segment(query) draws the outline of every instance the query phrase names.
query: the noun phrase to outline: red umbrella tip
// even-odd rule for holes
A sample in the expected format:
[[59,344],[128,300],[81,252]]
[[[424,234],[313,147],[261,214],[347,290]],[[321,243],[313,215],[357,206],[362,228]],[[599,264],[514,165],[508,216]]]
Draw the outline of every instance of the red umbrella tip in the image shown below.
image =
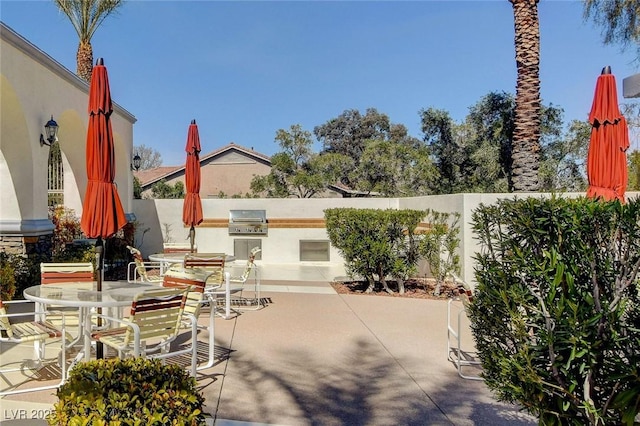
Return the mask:
[[191,122],[191,124],[196,124],[196,120],[194,118]]
[[96,61],[96,65],[104,65],[104,63],[103,58],[98,58]]
[[610,66],[606,66],[602,69],[601,74],[602,75],[611,74],[611,68]]

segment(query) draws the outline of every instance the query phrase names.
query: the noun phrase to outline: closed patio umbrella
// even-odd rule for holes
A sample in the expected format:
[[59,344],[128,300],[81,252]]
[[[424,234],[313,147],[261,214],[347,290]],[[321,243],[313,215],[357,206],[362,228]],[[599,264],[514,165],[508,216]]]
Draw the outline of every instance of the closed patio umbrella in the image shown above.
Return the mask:
[[[88,108],[89,118],[86,145],[86,162],[88,182],[85,195],[81,220],[81,229],[88,238],[96,238],[97,286],[98,291],[102,291],[102,265],[103,239],[112,236],[127,223],[126,217],[114,182],[115,172],[114,146],[110,116],[113,110],[108,79],[107,70],[101,57],[93,68],[90,87]],[[97,357],[102,359],[102,344],[97,346]]]
[[200,165],[199,154],[201,150],[198,128],[195,120],[192,120],[188,130],[187,142],[185,150],[187,154],[185,172],[185,179],[186,193],[183,206],[183,221],[186,226],[190,226],[189,236],[190,242],[190,249],[192,253],[194,252],[195,236],[195,226],[199,224],[203,221],[203,215],[200,194],[199,196],[201,178],[200,173]]
[[615,78],[610,69],[607,65],[603,70],[597,81],[592,107],[589,116],[589,121],[592,127],[589,149],[587,159],[587,175],[589,182],[586,196],[593,198],[601,198],[607,201],[616,199],[623,202],[628,178],[626,151],[629,147],[629,140],[627,124],[619,109]]

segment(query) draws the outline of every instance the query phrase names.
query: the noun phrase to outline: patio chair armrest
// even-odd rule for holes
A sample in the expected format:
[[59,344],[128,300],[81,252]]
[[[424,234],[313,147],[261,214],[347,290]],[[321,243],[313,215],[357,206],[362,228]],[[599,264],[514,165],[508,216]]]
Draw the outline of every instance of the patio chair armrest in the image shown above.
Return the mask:
[[197,318],[192,314],[187,312],[183,312],[182,315],[183,318],[188,320],[191,325],[192,326],[196,325],[197,327]]
[[187,312],[183,312],[182,315],[182,321],[183,327],[187,325],[186,323],[188,322],[188,325],[191,328],[192,337],[192,345],[196,344],[197,340],[198,325],[197,318],[192,314]]
[[60,311],[33,311],[31,312],[9,313],[4,314],[0,314],[0,317],[9,318],[31,317],[35,317],[38,315],[42,315],[46,318],[47,316],[53,314],[62,316],[62,323],[64,326],[65,313]]
[[111,327],[104,330],[101,330],[91,333],[92,337],[95,336],[94,339],[99,341],[99,337],[101,334],[106,335],[111,331],[113,332],[116,330],[124,332],[127,328],[131,328],[134,334],[133,343],[134,341],[134,351],[133,349],[134,356],[140,356],[140,327],[136,324],[128,320],[120,318],[108,316],[103,314],[93,313],[92,312],[91,317],[102,318],[122,325],[124,326],[118,327]]
[[26,300],[14,300],[2,301],[2,304],[6,305],[15,304],[19,304],[30,303],[35,304],[35,302],[31,300]]

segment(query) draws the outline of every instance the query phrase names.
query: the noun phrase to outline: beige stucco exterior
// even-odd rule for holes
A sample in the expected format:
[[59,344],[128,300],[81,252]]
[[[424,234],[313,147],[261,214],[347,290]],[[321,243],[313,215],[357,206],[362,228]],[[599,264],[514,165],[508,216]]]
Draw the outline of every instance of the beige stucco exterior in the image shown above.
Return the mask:
[[[40,145],[40,134],[44,132],[44,125],[52,115],[59,126],[58,138],[63,156],[64,176],[64,204],[81,216],[83,200],[87,184],[85,160],[87,126],[88,84],[4,24],[0,24],[0,235],[41,235],[52,232],[52,223],[48,220],[47,201],[47,167],[49,147]],[[132,198],[133,182],[130,167],[133,139],[133,125],[136,120],[134,116],[115,103],[113,112],[111,116],[116,158],[116,182],[125,212],[132,213]],[[112,88],[112,96],[117,100],[117,88]],[[105,57],[105,64],[110,73],[109,62]]]
[[[244,196],[250,192],[250,182],[254,176],[260,176],[269,174],[271,170],[271,164],[268,157],[244,147],[232,143],[211,153],[201,155],[201,183],[200,194],[201,198],[221,198],[239,196]],[[171,168],[165,173],[156,174],[152,179],[145,179],[142,185],[142,194],[144,198],[152,198],[151,188],[156,182],[163,180],[171,186],[178,182],[185,184],[185,168],[183,163],[180,167]],[[143,177],[145,172],[141,172],[139,176]]]
[[[256,176],[267,176],[271,171],[271,158],[266,155],[232,142],[225,146],[213,152],[201,155],[201,185],[200,194],[201,198],[234,198],[245,197],[251,193],[251,181]],[[184,184],[185,164],[172,167],[161,167],[137,172],[136,175],[141,182],[142,198],[153,198],[151,189],[158,182],[162,180],[169,185],[174,186],[178,181]],[[355,197],[363,195],[357,191],[351,191],[343,187],[331,185],[323,192],[314,196],[323,198],[344,197]]]

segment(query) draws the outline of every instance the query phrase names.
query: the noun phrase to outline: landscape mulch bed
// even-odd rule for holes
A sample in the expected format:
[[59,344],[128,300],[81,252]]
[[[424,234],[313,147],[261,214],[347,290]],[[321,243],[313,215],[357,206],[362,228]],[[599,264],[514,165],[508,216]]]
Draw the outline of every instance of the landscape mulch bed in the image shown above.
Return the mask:
[[399,294],[398,289],[397,282],[393,281],[386,281],[389,287],[394,293],[389,293],[385,291],[380,283],[377,283],[374,291],[370,293],[365,293],[369,283],[365,281],[356,281],[332,282],[331,284],[338,294],[349,294],[369,296],[396,297],[444,300],[454,297],[458,294],[456,285],[452,282],[445,282],[441,287],[440,296],[433,295],[436,283],[434,279],[418,278],[407,280],[404,284],[405,288],[405,294]]

